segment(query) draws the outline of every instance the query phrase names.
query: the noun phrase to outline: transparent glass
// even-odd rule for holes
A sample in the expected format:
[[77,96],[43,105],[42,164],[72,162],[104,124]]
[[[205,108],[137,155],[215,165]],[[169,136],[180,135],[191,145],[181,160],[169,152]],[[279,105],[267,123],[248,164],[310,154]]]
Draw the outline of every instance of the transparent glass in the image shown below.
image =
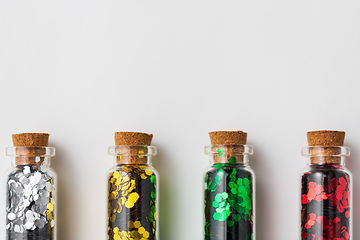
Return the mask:
[[12,163],[12,168],[6,171],[6,238],[8,240],[56,240],[56,226],[57,206],[56,201],[57,175],[50,166],[50,158],[55,155],[55,148],[51,147],[10,147],[6,149],[6,154],[11,157]]
[[157,227],[158,215],[158,174],[151,164],[151,157],[156,155],[156,147],[152,146],[113,146],[109,148],[109,154],[114,156],[115,163],[113,168],[108,172],[108,240],[131,239],[139,239],[154,240],[158,239],[158,225]]
[[205,177],[204,204],[205,221],[204,232],[204,240],[255,240],[255,175],[249,164],[249,156],[253,154],[253,147],[249,145],[212,145],[205,147],[205,152],[210,158],[210,167],[206,170]]
[[350,150],[348,147],[338,146],[331,147],[323,146],[315,146],[313,147],[304,147],[302,150],[302,155],[307,157],[307,162],[306,166],[301,173],[301,239],[313,240],[328,240],[339,239],[352,240],[352,178],[351,173],[345,168],[345,158],[350,155]]

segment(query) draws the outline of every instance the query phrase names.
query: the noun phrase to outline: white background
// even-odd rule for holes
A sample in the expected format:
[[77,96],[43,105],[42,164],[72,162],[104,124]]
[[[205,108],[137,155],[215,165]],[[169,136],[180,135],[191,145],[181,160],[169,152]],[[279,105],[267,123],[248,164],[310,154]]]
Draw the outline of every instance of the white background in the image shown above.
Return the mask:
[[[203,173],[208,164],[208,159],[203,153],[203,147],[209,143],[208,131],[241,129],[248,132],[248,141],[256,150],[250,161],[257,178],[257,240],[280,240],[299,239],[299,197],[298,174],[305,165],[305,158],[300,155],[300,148],[306,145],[306,131],[320,129],[338,129],[346,131],[346,144],[353,151],[347,165],[354,175],[354,226],[360,225],[360,130],[359,126],[360,32],[360,1],[311,0],[293,1],[286,0],[260,1],[239,0],[130,1],[111,0],[99,1],[0,0],[0,147],[3,151],[1,164],[3,171],[10,166],[10,159],[5,156],[5,148],[12,145],[11,134],[23,132],[50,132],[50,144],[58,150],[51,164],[59,176],[58,228],[60,240],[106,240],[106,172],[113,164],[106,150],[113,142],[114,132],[126,130],[154,133],[153,145],[159,148],[153,164],[160,174],[160,240],[202,240],[202,180]],[[360,228],[355,227],[354,240],[360,239]],[[5,234],[1,227],[0,235]]]

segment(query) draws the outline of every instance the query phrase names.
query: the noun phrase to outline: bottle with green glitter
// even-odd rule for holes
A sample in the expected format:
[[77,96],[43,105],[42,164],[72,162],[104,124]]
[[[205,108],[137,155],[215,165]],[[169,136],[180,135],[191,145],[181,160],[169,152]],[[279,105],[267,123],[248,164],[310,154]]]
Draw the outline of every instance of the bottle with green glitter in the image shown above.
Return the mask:
[[247,133],[240,131],[217,131],[209,133],[212,145],[205,147],[205,152],[210,158],[210,166],[205,175],[204,208],[205,213],[204,240],[255,240],[255,207],[254,203],[255,193],[255,178],[254,173],[249,164],[249,157],[253,152],[252,146],[246,145]]

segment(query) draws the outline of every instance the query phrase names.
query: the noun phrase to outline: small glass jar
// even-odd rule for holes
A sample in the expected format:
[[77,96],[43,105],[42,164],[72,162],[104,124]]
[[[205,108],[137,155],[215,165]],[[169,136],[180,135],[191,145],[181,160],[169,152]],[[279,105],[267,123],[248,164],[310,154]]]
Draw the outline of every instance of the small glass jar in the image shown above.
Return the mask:
[[7,171],[6,176],[6,240],[56,240],[56,194],[57,174],[50,167],[50,158],[55,155],[55,148],[51,147],[10,147],[6,149],[6,154],[11,157],[13,167]]
[[131,239],[154,240],[158,239],[157,233],[158,175],[156,171],[151,165],[151,157],[156,155],[156,147],[152,146],[141,146],[120,145],[109,147],[109,154],[115,157],[115,166],[110,171],[108,175],[108,239],[112,240]]
[[345,157],[350,155],[350,148],[343,146],[310,146],[302,148],[302,155],[307,157],[307,164],[301,175],[301,239],[314,240],[329,240],[337,239],[352,240],[352,209],[351,205],[352,201],[351,189],[352,187],[351,183],[352,179],[351,174],[345,167]]
[[204,193],[205,215],[205,240],[255,240],[255,206],[254,202],[255,196],[255,175],[249,164],[249,156],[253,154],[253,147],[249,145],[212,145],[205,147],[205,152],[210,158],[210,167],[205,174],[205,189]]

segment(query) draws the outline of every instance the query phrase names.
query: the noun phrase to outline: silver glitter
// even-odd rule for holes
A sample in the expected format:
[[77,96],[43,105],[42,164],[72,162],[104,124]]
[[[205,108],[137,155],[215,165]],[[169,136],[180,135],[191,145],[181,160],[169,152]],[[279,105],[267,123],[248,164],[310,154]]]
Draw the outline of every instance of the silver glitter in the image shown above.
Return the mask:
[[36,182],[40,182],[39,181],[41,178],[41,173],[40,172],[36,172],[35,171],[34,176],[36,180]]
[[38,187],[39,189],[43,189],[45,187],[46,183],[47,182],[42,179],[40,179],[38,183]]
[[23,172],[25,175],[28,174],[32,173],[31,172],[31,171],[29,166],[25,166]]
[[13,213],[9,213],[8,216],[9,221],[10,220],[14,220],[16,217],[17,216]]
[[47,220],[47,205],[50,203],[54,203],[54,179],[48,174],[40,170],[39,168],[35,169],[25,166],[21,171],[16,171],[12,174],[10,174],[7,183],[8,194],[7,194],[8,198],[6,202],[7,220],[6,228],[10,231],[17,233],[25,232],[29,230],[34,230],[37,228],[54,227],[55,223],[53,216],[54,212],[50,215],[52,219]]
[[34,223],[35,222],[26,222],[25,225],[26,230],[27,229],[31,229],[33,227]]
[[46,182],[46,188],[50,193],[52,190],[52,184],[48,182]]
[[30,204],[29,200],[25,199],[23,203],[24,203],[24,207],[25,205],[26,207],[30,205]]
[[33,222],[34,220],[34,215],[32,211],[30,210],[29,209],[26,213],[27,222],[28,221]]
[[36,186],[35,185],[32,191],[32,195],[34,196],[37,195],[38,190]]
[[24,176],[22,176],[19,181],[24,185],[30,184],[28,183],[30,182],[28,178]]
[[25,189],[24,194],[25,197],[29,197],[32,193],[33,192],[29,189]]
[[42,218],[37,220],[36,219],[35,226],[37,226],[39,228],[43,228],[44,227],[46,222],[44,218]]
[[17,194],[21,194],[24,190],[22,186],[20,185],[18,185],[15,190]]
[[14,228],[15,233],[16,232],[20,232],[20,226],[19,225],[15,225]]

